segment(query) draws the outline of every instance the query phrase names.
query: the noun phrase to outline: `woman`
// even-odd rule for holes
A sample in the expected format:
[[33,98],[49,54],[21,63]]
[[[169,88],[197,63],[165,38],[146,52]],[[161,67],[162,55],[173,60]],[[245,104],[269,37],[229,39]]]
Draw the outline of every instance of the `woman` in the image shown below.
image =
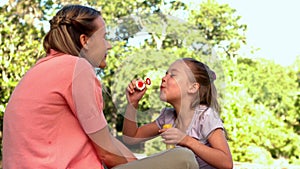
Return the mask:
[[122,144],[110,134],[103,113],[103,103],[101,86],[94,72],[94,67],[102,68],[106,67],[106,55],[111,46],[105,38],[105,23],[99,11],[88,7],[77,5],[69,5],[62,8],[50,21],[51,28],[45,37],[43,45],[47,56],[38,61],[24,76],[12,94],[5,111],[4,118],[3,159],[3,167],[7,169],[14,168],[97,168],[103,168],[102,162],[109,167],[110,167],[136,160],[133,154]]

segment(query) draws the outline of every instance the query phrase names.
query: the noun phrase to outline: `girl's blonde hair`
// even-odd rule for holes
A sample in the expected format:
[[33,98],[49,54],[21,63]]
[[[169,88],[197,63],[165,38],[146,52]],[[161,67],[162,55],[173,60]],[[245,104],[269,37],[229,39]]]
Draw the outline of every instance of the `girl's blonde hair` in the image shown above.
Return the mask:
[[67,5],[57,12],[57,13],[50,21],[50,31],[46,35],[44,39],[43,46],[46,53],[50,53],[50,49],[56,50],[56,51],[76,56],[78,56],[83,45],[80,42],[80,35],[84,34],[90,37],[98,29],[93,21],[101,15],[101,12],[89,7],[78,5]]
[[216,88],[214,84],[214,80],[216,80],[216,76],[215,72],[210,69],[207,65],[192,58],[184,58],[182,59],[189,68],[193,74],[193,77],[194,81],[200,85],[199,94],[198,92],[199,96],[195,101],[195,103],[193,103],[194,106],[199,104],[203,104],[214,109],[216,112],[220,113],[221,110],[219,104],[217,100],[217,96],[218,96]]

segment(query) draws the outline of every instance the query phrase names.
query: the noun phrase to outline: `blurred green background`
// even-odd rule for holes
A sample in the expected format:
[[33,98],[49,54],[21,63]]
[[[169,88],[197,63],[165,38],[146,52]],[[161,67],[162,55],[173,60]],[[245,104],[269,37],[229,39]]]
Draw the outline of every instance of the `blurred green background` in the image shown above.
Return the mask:
[[[42,46],[43,37],[49,28],[48,21],[63,5],[72,3],[92,6],[102,12],[107,24],[108,37],[113,47],[110,51],[107,59],[108,65],[105,70],[96,70],[103,85],[103,95],[105,99],[105,114],[114,135],[120,139],[121,134],[123,115],[126,104],[125,89],[129,81],[134,78],[152,78],[152,83],[140,104],[139,111],[139,125],[154,120],[159,114],[160,109],[167,105],[161,102],[158,97],[160,81],[168,67],[175,59],[186,57],[192,57],[208,64],[217,74],[216,84],[219,92],[219,98],[222,108],[221,116],[229,135],[229,143],[235,163],[243,162],[260,164],[267,166],[283,166],[289,164],[300,165],[300,69],[299,71],[300,61],[299,55],[293,65],[283,66],[266,59],[255,59],[239,53],[242,44],[247,46],[247,40],[245,34],[247,30],[247,23],[240,23],[241,16],[236,15],[236,10],[227,4],[220,4],[213,0],[202,1],[198,6],[191,7],[186,1],[138,0],[86,0],[77,1],[73,0],[30,0],[24,1],[10,0],[0,7],[0,29],[1,33],[0,42],[0,81],[1,85],[0,96],[1,101],[0,106],[1,130],[3,116],[6,105],[13,90],[27,70],[40,58],[45,56]],[[160,137],[142,144],[129,147],[136,153],[150,155],[165,149],[165,145],[161,142]],[[255,49],[251,53],[255,55]]]

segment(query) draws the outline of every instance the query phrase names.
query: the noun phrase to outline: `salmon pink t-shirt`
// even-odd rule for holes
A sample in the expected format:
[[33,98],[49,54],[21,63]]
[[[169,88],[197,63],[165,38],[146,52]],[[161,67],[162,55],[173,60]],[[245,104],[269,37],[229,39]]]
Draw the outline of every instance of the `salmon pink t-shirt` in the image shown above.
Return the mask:
[[24,76],[20,82],[16,87],[9,101],[4,114],[3,141],[3,168],[8,169],[47,169],[104,169],[90,140],[87,135],[102,129],[107,125],[103,112],[103,104],[101,84],[97,78],[93,68],[84,58],[68,55],[51,50],[50,54],[46,57],[38,61]]

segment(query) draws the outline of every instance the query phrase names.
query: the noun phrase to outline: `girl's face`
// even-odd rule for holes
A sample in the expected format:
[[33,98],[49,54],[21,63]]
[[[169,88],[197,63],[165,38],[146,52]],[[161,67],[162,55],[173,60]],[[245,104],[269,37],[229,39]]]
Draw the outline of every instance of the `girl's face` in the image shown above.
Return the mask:
[[105,23],[102,17],[99,16],[95,21],[94,21],[98,28],[98,29],[92,36],[88,38],[86,46],[86,56],[87,58],[91,63],[94,67],[104,68],[107,64],[106,63],[107,51],[112,48],[111,47],[110,43],[106,40],[106,30]]
[[185,99],[184,98],[187,94],[188,88],[191,83],[188,77],[190,71],[187,65],[182,60],[178,60],[171,64],[166,74],[162,79],[160,90],[160,99],[169,103],[172,104],[180,103],[181,99]]

